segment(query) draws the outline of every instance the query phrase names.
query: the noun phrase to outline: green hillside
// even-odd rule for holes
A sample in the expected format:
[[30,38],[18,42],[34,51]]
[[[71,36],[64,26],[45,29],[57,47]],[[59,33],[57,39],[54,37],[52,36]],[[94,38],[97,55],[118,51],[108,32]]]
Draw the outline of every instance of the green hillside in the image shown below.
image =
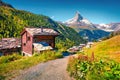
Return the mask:
[[120,35],[116,35],[118,36],[115,36],[107,40],[100,42],[96,43],[89,49],[85,49],[85,53],[89,55],[92,55],[90,54],[94,52],[95,55],[101,58],[107,58],[108,59],[109,58],[113,60],[115,60],[119,62],[120,60]]
[[115,36],[107,40],[101,42],[95,43],[92,47],[88,49],[84,49],[84,54],[78,54],[78,56],[76,57],[71,57],[70,56],[68,65],[67,69],[70,75],[76,79],[77,80],[120,80],[120,35],[116,35],[118,36]]
[[[44,26],[42,27],[52,28],[60,33],[60,35],[56,40],[57,43],[58,41],[61,45],[62,42],[62,46],[60,47],[64,46],[68,46],[68,45],[70,46],[74,44],[77,44],[85,42],[79,35],[76,31],[71,28],[65,26],[54,21],[48,17],[46,16],[34,14],[26,11],[21,10],[17,10],[13,8],[9,7],[0,6],[0,13],[1,11],[0,18],[0,38],[9,37],[20,37],[20,33],[23,29],[24,27],[28,27],[30,26],[35,27],[39,27]],[[69,44],[70,43],[72,44]]]

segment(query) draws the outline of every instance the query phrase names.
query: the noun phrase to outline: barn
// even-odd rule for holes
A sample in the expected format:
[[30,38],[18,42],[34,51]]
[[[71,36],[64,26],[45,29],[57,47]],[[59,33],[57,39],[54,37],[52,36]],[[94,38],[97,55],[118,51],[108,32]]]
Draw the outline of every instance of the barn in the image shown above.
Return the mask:
[[23,55],[32,56],[35,50],[36,51],[41,52],[42,51],[50,49],[54,49],[55,47],[55,36],[56,38],[59,34],[59,33],[52,29],[48,28],[25,28],[21,33],[21,47]]
[[21,48],[21,40],[18,38],[2,38],[0,41],[0,56],[5,55],[9,55],[13,53],[20,52]]

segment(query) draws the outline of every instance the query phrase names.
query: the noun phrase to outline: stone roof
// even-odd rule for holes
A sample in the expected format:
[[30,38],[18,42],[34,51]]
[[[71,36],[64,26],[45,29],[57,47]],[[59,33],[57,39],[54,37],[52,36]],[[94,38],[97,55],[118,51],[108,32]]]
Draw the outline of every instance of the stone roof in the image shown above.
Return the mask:
[[48,28],[26,28],[24,29],[32,35],[59,35],[58,32],[55,31],[55,30]]
[[33,43],[34,47],[35,52],[36,51],[41,51],[54,49],[50,46],[49,45],[49,44],[45,42],[41,42],[37,43]]
[[21,40],[17,38],[2,38],[0,41],[0,50],[4,49],[8,49],[21,47]]

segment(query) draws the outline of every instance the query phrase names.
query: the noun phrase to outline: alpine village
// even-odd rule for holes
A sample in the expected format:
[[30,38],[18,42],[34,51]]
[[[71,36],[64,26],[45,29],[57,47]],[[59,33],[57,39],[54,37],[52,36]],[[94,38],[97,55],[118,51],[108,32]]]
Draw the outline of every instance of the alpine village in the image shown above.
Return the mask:
[[[84,18],[80,12],[76,10],[77,11],[72,14],[74,14],[73,18],[66,21],[65,22],[53,20],[54,18],[43,15],[34,13],[30,11],[30,12],[27,10],[23,10],[15,8],[19,3],[16,3],[14,6],[8,3],[13,0],[0,0],[0,80],[120,80],[120,24],[119,22],[115,22],[107,24],[95,24],[86,18]],[[18,6],[24,7],[22,3]],[[48,10],[44,8],[43,10]],[[64,18],[61,13],[61,17],[63,17]],[[85,1],[89,1],[90,0],[85,0]],[[106,0],[101,0],[104,1],[108,1]],[[21,2],[23,1],[25,0],[21,0]],[[32,2],[31,4],[28,5],[32,5]]]

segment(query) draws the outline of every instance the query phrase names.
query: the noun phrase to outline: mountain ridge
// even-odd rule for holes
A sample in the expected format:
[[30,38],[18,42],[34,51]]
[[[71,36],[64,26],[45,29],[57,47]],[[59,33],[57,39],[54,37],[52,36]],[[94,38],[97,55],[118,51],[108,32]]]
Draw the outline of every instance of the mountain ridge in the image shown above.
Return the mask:
[[116,23],[103,24],[96,24],[96,27],[102,30],[109,32],[116,32],[120,31],[120,22],[118,22]]
[[13,8],[13,6],[7,3],[6,3],[1,0],[0,1],[0,6],[3,6]]
[[72,27],[70,26],[74,26],[75,28],[75,26],[81,28],[85,28],[80,26],[86,26],[85,29],[90,28],[88,29],[93,29],[97,28],[93,25],[95,24],[92,24],[89,20],[85,18],[77,11],[75,15],[72,19],[67,20],[65,23],[66,25]]
[[64,23],[66,25],[76,30],[80,35],[81,36],[87,39],[89,40],[87,41],[92,41],[97,40],[104,37],[108,36],[110,32],[107,32],[96,27],[96,25],[95,25],[87,19],[82,16],[81,15],[79,12],[76,12],[75,16],[71,19],[70,19]]

